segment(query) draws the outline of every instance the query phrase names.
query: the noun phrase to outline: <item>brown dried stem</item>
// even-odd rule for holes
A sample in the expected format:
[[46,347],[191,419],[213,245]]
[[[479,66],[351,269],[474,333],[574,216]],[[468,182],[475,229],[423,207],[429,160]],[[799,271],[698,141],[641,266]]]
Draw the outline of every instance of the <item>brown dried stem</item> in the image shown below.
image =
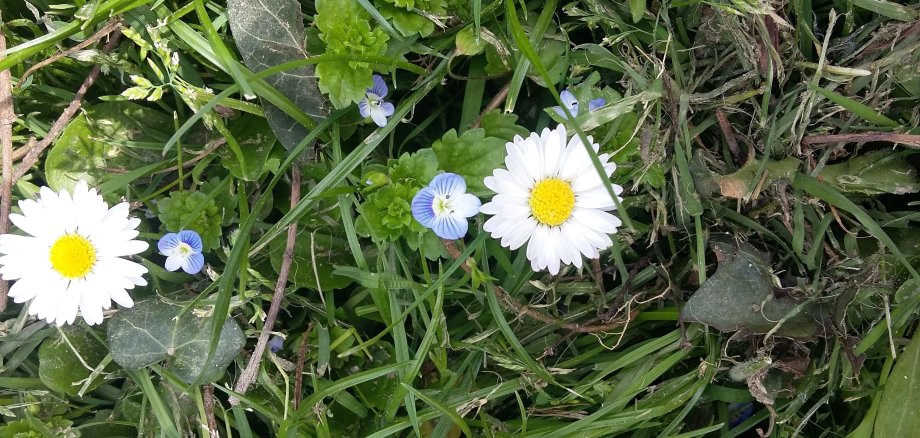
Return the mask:
[[[0,234],[6,233],[9,228],[9,216],[11,209],[13,163],[12,126],[16,118],[13,105],[12,92],[12,81],[10,71],[7,69],[0,72],[0,150],[2,150],[2,182],[0,182]],[[7,305],[8,283],[4,280],[0,280],[0,311],[5,310]],[[6,51],[6,39],[0,27],[0,54]],[[4,57],[0,55],[0,60]]]
[[19,79],[18,86],[22,85],[28,77],[36,71],[61,59],[87,47],[97,42],[107,35],[122,28],[123,24],[119,19],[110,22],[90,37],[73,47],[52,56],[30,67]]
[[[255,380],[272,330],[278,315],[292,265],[297,226],[295,221],[288,229],[285,248],[277,282],[268,313],[253,353],[246,367],[242,373],[234,389],[238,394],[245,394],[250,386]],[[301,171],[299,167],[295,165],[292,169],[291,197],[290,202],[291,209],[295,208],[300,199]],[[235,406],[240,400],[230,397],[230,403]]]
[[[42,140],[37,142],[34,136],[30,138],[27,147],[27,152],[22,162],[16,169],[13,175],[13,184],[21,178],[32,166],[36,164],[42,152],[53,143],[81,107],[84,96],[98,78],[101,72],[100,66],[96,65],[91,70],[87,77],[77,91],[72,101],[52,126]],[[111,38],[101,50],[105,53],[109,53],[116,47],[121,38],[121,34],[117,29],[111,33]]]
[[309,335],[310,335],[314,326],[313,322],[311,321],[303,335],[298,354],[296,366],[295,387],[294,391],[295,395],[294,404],[294,410],[297,411],[302,400],[302,396],[303,372]]
[[[493,290],[500,303],[508,310],[520,315],[524,315],[548,325],[562,328],[575,333],[599,333],[608,332],[626,326],[639,311],[632,311],[626,320],[621,320],[595,325],[584,325],[565,322],[547,314],[531,308],[518,302],[499,286],[493,284]],[[452,240],[441,239],[452,259],[456,260],[460,258],[461,252]],[[467,262],[460,265],[467,273],[471,273],[471,268]]]
[[482,120],[483,116],[487,113],[499,107],[504,101],[506,99],[510,89],[510,82],[499,91],[487,105],[483,110],[476,120],[471,126],[471,129],[475,129],[480,127]]
[[874,141],[896,143],[916,148],[920,148],[920,135],[904,134],[885,132],[867,132],[863,133],[838,134],[828,135],[819,135],[805,136],[801,142],[804,145],[824,144],[833,143],[855,143],[876,142]]
[[203,398],[207,425],[209,432],[209,436],[212,438],[217,438],[220,436],[215,415],[215,406],[214,389],[212,385],[208,384],[203,386]]

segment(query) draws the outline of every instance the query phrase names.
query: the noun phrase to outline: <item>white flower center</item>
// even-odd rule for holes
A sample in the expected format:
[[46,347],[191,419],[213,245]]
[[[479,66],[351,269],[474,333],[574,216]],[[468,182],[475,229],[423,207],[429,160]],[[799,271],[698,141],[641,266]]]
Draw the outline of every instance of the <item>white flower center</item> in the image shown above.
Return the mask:
[[178,246],[176,248],[176,253],[181,255],[183,256],[187,256],[193,253],[194,251],[189,244],[188,244],[184,242],[180,242]]
[[432,204],[432,208],[436,216],[440,217],[451,214],[454,212],[450,195],[437,195],[434,199]]

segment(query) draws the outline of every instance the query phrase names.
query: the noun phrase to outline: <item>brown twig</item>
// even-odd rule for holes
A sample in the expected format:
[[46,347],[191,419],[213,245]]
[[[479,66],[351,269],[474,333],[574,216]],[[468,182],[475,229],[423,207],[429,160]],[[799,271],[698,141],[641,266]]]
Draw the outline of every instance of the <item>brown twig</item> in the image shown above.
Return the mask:
[[314,326],[313,322],[311,320],[303,336],[300,346],[296,365],[295,388],[294,410],[297,411],[302,400],[302,396],[303,372],[309,335],[310,335]]
[[[608,332],[626,326],[634,317],[639,311],[631,312],[626,320],[618,321],[613,321],[608,323],[595,325],[582,325],[574,323],[568,323],[519,303],[499,286],[494,285],[493,290],[500,303],[507,309],[514,312],[519,315],[524,315],[548,325],[562,328],[575,333],[597,333]],[[460,258],[461,252],[452,240],[441,239],[452,259],[456,260]],[[471,272],[470,264],[464,263],[460,265],[467,273]]]
[[[183,162],[183,168],[191,167],[195,163],[204,158],[226,143],[226,138],[220,138],[213,141],[211,144],[207,145],[205,149],[194,157],[188,160]],[[155,172],[154,174],[168,173],[179,169],[178,165]]]
[[[81,107],[85,95],[101,73],[101,65],[95,65],[77,91],[72,101],[52,126],[42,140],[37,142],[34,136],[30,138],[27,147],[27,152],[22,162],[16,169],[13,175],[13,183],[19,180],[32,166],[36,164],[42,152],[49,147],[60,134]],[[116,47],[121,37],[121,33],[116,30],[111,33],[111,38],[101,50],[105,53],[109,53]]]
[[28,77],[36,71],[59,60],[64,57],[68,56],[93,44],[114,31],[120,29],[123,25],[119,18],[108,23],[102,28],[94,34],[82,42],[73,47],[52,56],[30,67],[20,78],[17,87],[22,86],[26,79]]
[[733,156],[734,160],[737,165],[743,165],[741,152],[736,139],[734,135],[732,127],[726,116],[724,114],[720,109],[716,109],[715,113],[718,123]]
[[210,438],[218,438],[220,436],[214,410],[215,408],[214,390],[212,385],[208,384],[203,386],[204,409],[205,407],[206,420]]
[[[288,229],[285,248],[277,282],[268,313],[253,353],[246,367],[240,376],[234,390],[240,394],[245,394],[251,384],[255,381],[268,340],[278,315],[290,272],[293,259],[294,247],[297,231],[297,225],[295,221]],[[299,167],[295,165],[292,169],[291,196],[290,204],[291,210],[295,208],[300,199],[301,172]],[[235,406],[240,400],[230,397],[230,403]]]
[[[5,234],[9,228],[9,216],[11,209],[13,163],[12,126],[16,119],[12,96],[12,81],[10,71],[7,69],[0,72],[0,149],[2,149],[2,182],[0,182],[0,234]],[[0,311],[5,310],[7,305],[8,287],[7,281],[0,279]],[[0,26],[0,54],[7,50],[5,37]],[[0,60],[4,57],[0,55]]]
[[471,129],[475,129],[480,127],[483,118],[485,114],[499,107],[504,101],[506,99],[510,89],[510,82],[499,91],[487,105],[483,110],[476,120],[471,126]]
[[867,132],[863,133],[840,134],[826,135],[815,135],[803,137],[801,144],[808,145],[834,143],[861,143],[878,141],[896,143],[918,148],[920,148],[920,135],[892,133],[886,132]]

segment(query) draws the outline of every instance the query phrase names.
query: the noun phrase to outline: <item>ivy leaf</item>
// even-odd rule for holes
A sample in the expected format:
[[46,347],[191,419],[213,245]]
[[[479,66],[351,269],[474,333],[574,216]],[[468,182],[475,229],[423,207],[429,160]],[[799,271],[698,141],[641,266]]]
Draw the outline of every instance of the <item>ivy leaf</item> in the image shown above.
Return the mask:
[[168,139],[173,128],[172,118],[164,113],[129,102],[106,102],[85,108],[84,112],[70,122],[55,142],[45,161],[45,174],[48,185],[55,191],[63,189],[72,190],[78,180],[84,180],[91,186],[97,186],[112,177],[113,171],[134,169],[163,160],[157,153],[124,146],[128,142],[140,142],[163,143]]
[[229,148],[221,148],[221,165],[230,171],[233,176],[246,181],[257,181],[270,170],[277,170],[283,157],[281,151],[275,147],[277,140],[266,120],[255,116],[245,115],[233,121],[228,127],[241,147],[242,162]]
[[97,373],[87,385],[86,380],[90,378],[93,371],[86,366],[95,367],[103,361],[108,352],[104,346],[85,329],[73,325],[61,327],[57,336],[45,340],[39,349],[39,378],[48,388],[72,396],[82,395],[91,391],[103,383],[103,373]]
[[[681,311],[681,320],[700,322],[724,332],[744,329],[753,333],[765,333],[773,329],[778,322],[794,310],[800,304],[791,298],[774,296],[771,268],[766,262],[764,256],[747,243],[736,249],[732,244],[713,241],[712,248],[719,262],[716,272],[692,296]],[[776,332],[777,335],[795,338],[811,338],[822,333],[821,318],[821,309],[815,306],[809,306],[786,320]]]
[[503,140],[507,142],[512,140],[516,134],[525,138],[529,135],[529,130],[515,123],[519,116],[496,109],[488,112],[483,115],[480,123],[487,137],[495,137]]
[[432,145],[432,149],[437,157],[440,169],[460,175],[465,178],[469,193],[480,194],[488,191],[483,182],[484,177],[490,175],[494,169],[503,166],[503,161],[506,153],[504,140],[494,137],[487,137],[483,128],[468,130],[458,137],[456,131],[452,129]]
[[[309,57],[304,45],[305,33],[299,1],[293,0],[264,0],[256,2],[244,0],[229,0],[227,8],[228,19],[236,45],[240,52],[247,67],[256,72],[288,62]],[[264,79],[288,98],[315,121],[320,122],[328,113],[324,98],[320,94],[313,66],[305,65]],[[263,101],[267,120],[280,142],[290,151],[307,135],[308,130],[276,106]]]
[[186,309],[184,305],[153,299],[135,304],[133,308],[120,310],[109,322],[107,332],[108,342],[113,360],[125,369],[136,370],[163,361],[165,367],[185,382],[192,383],[201,374],[203,383],[212,382],[223,376],[225,368],[232,362],[244,344],[245,338],[237,323],[231,318],[226,319],[209,369],[203,369],[208,355],[212,317],[199,316],[195,309]]

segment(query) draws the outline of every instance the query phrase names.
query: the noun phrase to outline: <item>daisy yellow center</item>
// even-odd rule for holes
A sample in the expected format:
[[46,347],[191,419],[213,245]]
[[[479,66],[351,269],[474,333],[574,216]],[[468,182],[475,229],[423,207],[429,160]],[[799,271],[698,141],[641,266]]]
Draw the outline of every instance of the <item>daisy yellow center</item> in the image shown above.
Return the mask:
[[66,234],[55,241],[50,250],[50,259],[53,269],[66,278],[73,279],[83,277],[91,271],[97,259],[96,250],[90,241],[82,236],[75,234]]
[[575,204],[575,195],[571,185],[567,182],[557,178],[548,178],[537,183],[531,191],[529,200],[529,204],[533,217],[541,224],[551,226],[558,226],[565,222],[572,214]]

